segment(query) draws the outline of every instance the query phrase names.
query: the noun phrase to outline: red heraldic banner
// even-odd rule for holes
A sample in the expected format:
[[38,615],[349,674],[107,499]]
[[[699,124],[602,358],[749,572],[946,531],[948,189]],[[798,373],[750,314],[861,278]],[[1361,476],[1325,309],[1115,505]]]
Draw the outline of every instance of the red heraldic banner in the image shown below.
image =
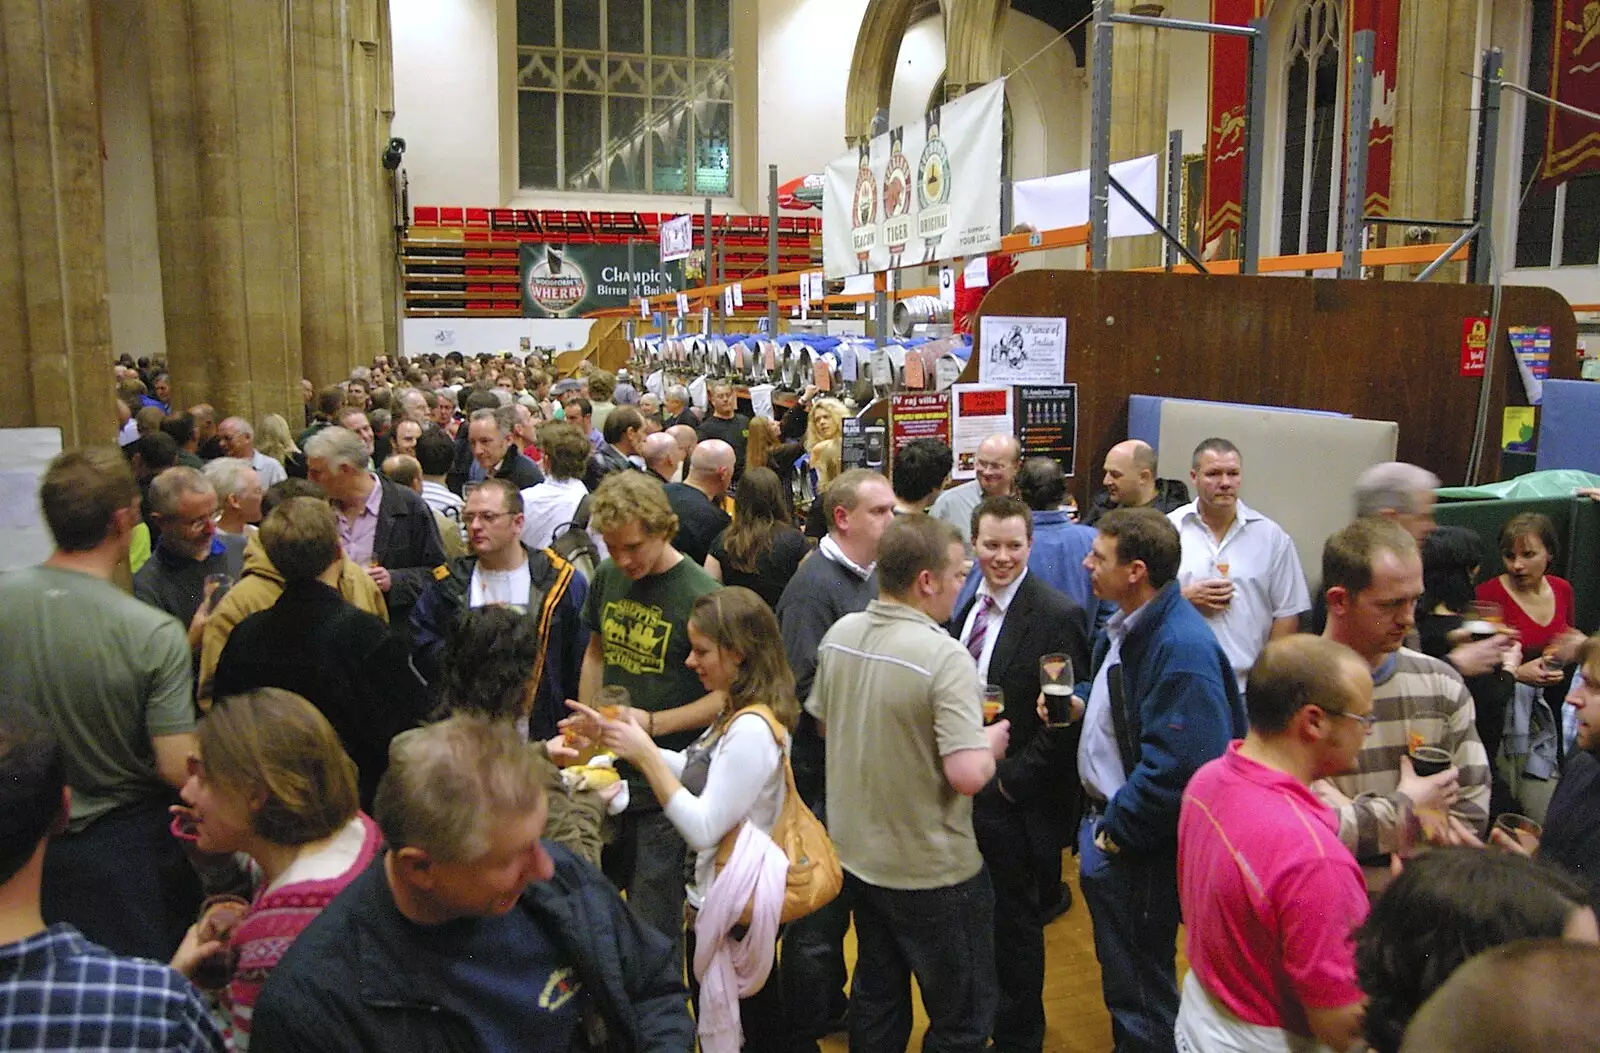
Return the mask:
[[[1592,112],[1600,111],[1600,3],[1595,0],[1560,0],[1556,5],[1551,68],[1551,97],[1569,105]],[[1545,181],[1560,182],[1580,175],[1600,171],[1600,122],[1549,106],[1546,147],[1541,177]]]
[[[1207,245],[1227,231],[1240,228],[1245,152],[1245,120],[1248,98],[1249,53],[1247,40],[1239,37],[1211,35],[1205,198],[1204,202],[1205,240]],[[1244,26],[1260,14],[1261,0],[1210,0],[1211,22]]]
[[1390,209],[1391,181],[1401,0],[1353,0],[1349,21],[1349,36],[1344,47],[1347,74],[1346,83],[1350,84],[1349,74],[1355,52],[1354,33],[1370,29],[1376,34],[1371,97],[1371,123],[1369,135],[1368,174],[1364,205],[1366,215],[1389,215]]

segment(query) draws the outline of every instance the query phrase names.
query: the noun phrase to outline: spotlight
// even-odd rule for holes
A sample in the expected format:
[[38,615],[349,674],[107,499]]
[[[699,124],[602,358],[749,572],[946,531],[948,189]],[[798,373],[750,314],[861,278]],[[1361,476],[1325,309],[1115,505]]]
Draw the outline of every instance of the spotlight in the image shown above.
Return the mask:
[[385,169],[391,171],[396,170],[400,165],[406,146],[405,139],[395,137],[390,139],[382,157],[382,164]]

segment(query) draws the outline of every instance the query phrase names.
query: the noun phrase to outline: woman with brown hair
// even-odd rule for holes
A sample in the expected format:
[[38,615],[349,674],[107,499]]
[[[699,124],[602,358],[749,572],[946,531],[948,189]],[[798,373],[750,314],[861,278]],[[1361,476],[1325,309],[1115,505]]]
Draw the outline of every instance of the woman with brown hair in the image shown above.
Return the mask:
[[757,415],[750,423],[746,448],[745,463],[745,471],[758,467],[772,467],[769,458],[779,444],[779,431],[777,423],[769,417]]
[[727,585],[748,587],[775,609],[784,589],[809,551],[805,538],[799,530],[789,524],[784,489],[774,471],[765,467],[748,467],[740,484],[733,522],[712,543],[705,566],[707,573]]
[[[686,893],[689,905],[697,911],[704,908],[718,878],[717,852],[725,837],[745,824],[770,835],[782,808],[786,791],[786,753],[766,718],[746,707],[767,706],[779,724],[792,732],[799,715],[792,675],[784,652],[775,615],[758,595],[746,588],[732,586],[703,596],[696,600],[686,627],[690,653],[685,665],[697,673],[708,692],[722,692],[726,700],[712,726],[684,752],[659,748],[631,709],[612,720],[578,705],[586,726],[616,755],[640,768],[668,818],[695,853],[693,876]],[[786,1029],[780,982],[768,973],[776,957],[776,941],[771,955],[738,1006],[746,1049],[782,1052],[793,1042]],[[694,948],[695,927],[691,924],[689,957],[697,977],[706,971]]]
[[269,974],[301,931],[377,856],[382,840],[375,822],[359,810],[356,769],[326,718],[302,696],[273,687],[219,699],[199,725],[174,829],[205,855],[246,854],[254,865],[255,889],[249,904],[230,899],[214,904],[189,932],[170,964],[189,978],[210,971],[227,980],[223,1000],[232,1018],[230,1049],[248,1050],[252,1008]]

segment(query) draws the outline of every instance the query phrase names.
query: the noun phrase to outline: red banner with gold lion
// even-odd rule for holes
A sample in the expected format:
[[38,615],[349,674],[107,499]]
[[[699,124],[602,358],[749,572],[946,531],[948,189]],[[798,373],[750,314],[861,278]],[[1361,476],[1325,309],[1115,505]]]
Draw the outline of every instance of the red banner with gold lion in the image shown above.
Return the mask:
[[[1208,244],[1229,230],[1240,229],[1245,153],[1245,117],[1248,103],[1249,49],[1245,38],[1212,34],[1210,38],[1210,72],[1204,208],[1204,240]],[[1211,0],[1210,16],[1213,23],[1244,26],[1260,14],[1261,0]]]
[[[1556,5],[1554,30],[1552,34],[1551,97],[1569,105],[1592,112],[1600,111],[1600,0],[1560,0]],[[1545,157],[1541,171],[1541,180],[1559,182],[1600,170],[1600,122],[1549,106]]]

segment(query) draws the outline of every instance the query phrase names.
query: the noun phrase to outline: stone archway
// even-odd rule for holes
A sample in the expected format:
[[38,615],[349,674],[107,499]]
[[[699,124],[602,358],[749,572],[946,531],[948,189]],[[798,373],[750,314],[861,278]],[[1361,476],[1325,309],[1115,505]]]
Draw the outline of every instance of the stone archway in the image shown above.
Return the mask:
[[[906,30],[915,22],[932,13],[930,0],[870,0],[858,32],[846,94],[846,141],[852,145],[886,129],[897,59]],[[973,88],[1000,76],[999,33],[1011,0],[963,0],[959,3],[938,3],[945,22],[945,99],[952,99]]]

